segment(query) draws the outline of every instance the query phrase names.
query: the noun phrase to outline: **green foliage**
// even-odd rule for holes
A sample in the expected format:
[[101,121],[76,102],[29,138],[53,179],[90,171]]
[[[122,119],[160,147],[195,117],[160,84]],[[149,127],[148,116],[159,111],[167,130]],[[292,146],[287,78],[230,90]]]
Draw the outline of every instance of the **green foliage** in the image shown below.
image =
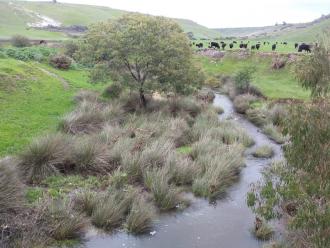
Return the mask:
[[0,48],[0,52],[1,52],[8,57],[23,61],[36,61],[40,62],[48,59],[48,57],[55,53],[55,49],[53,48],[46,47],[42,46],[30,46],[32,47],[14,48]]
[[155,90],[159,92],[166,91],[173,91],[183,93],[187,93],[194,89],[201,80],[199,70],[193,63],[192,51],[189,46],[189,42],[186,36],[178,25],[174,22],[162,17],[155,17],[137,14],[128,14],[115,21],[96,24],[91,27],[77,55],[83,63],[93,64],[98,71],[104,71],[101,79],[105,79],[111,71],[111,78],[126,84],[132,89],[139,91],[141,103],[145,106],[146,101],[143,93]]
[[26,192],[25,196],[28,202],[31,203],[38,202],[36,201],[41,200],[44,194],[44,190],[40,188],[36,187],[31,187],[27,189]]
[[[288,222],[289,228],[293,234],[289,235],[294,238],[295,247],[301,247],[302,243],[308,247],[328,247],[330,244],[330,239],[328,233],[330,220],[329,195],[329,180],[330,172],[329,167],[330,155],[329,151],[330,131],[330,105],[328,100],[324,99],[302,105],[298,105],[291,108],[288,119],[285,123],[285,131],[291,138],[291,142],[286,145],[284,150],[287,164],[278,164],[271,167],[264,175],[264,182],[254,187],[251,193],[254,194],[255,199],[253,208],[256,213],[267,219],[270,219],[284,215],[289,218]],[[299,233],[304,233],[304,240],[299,239]],[[249,204],[253,205],[252,197],[249,193]]]
[[251,81],[253,80],[253,77],[256,70],[256,68],[252,66],[248,66],[241,69],[235,74],[234,78],[235,86],[239,93],[247,93],[249,89]]
[[11,38],[11,42],[12,46],[17,47],[27,47],[31,45],[30,42],[30,41],[27,37],[20,35],[16,35]]
[[70,40],[71,41],[66,41],[64,45],[64,54],[69,57],[72,58],[74,58],[74,54],[78,51],[79,47],[78,43],[76,41]]
[[296,76],[301,83],[304,88],[311,90],[311,94],[313,97],[322,96],[326,96],[330,90],[330,60],[329,56],[330,48],[330,33],[328,32],[324,39],[318,44],[313,48],[313,52],[311,56],[306,56],[296,65],[295,70]]
[[123,87],[122,84],[118,83],[119,82],[115,82],[113,83],[104,90],[103,95],[104,97],[111,98],[118,98],[122,92],[123,91]]

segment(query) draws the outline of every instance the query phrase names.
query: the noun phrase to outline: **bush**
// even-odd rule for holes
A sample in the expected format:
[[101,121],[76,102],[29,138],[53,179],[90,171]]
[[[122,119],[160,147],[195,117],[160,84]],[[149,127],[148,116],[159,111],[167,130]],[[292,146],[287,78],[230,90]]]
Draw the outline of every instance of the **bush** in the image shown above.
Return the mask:
[[267,124],[268,122],[268,117],[266,113],[265,113],[260,109],[248,109],[246,112],[247,119],[256,125],[256,126],[261,127]]
[[111,98],[118,98],[122,92],[123,91],[123,87],[120,83],[116,82],[113,83],[104,90],[103,95],[104,97]]
[[235,97],[234,102],[234,106],[237,112],[243,114],[245,114],[248,109],[250,108],[250,104],[256,101],[258,99],[254,96],[249,94],[245,94],[243,95],[239,95]]
[[30,41],[27,37],[20,35],[15,35],[11,38],[11,42],[12,46],[17,47],[27,47],[31,45]]
[[58,69],[68,70],[70,67],[72,62],[71,58],[70,58],[65,55],[62,55],[59,54],[52,56],[49,61],[50,65]]
[[242,94],[247,93],[250,87],[250,84],[253,78],[253,74],[255,73],[256,69],[253,67],[246,67],[242,69],[241,69],[236,73],[234,77],[235,87],[239,94]]
[[257,148],[253,154],[254,157],[261,158],[271,158],[274,154],[274,152],[272,148],[268,146],[264,145],[266,146],[262,146],[258,148]]
[[286,119],[288,115],[288,111],[286,110],[285,106],[279,104],[275,104],[269,111],[270,118],[273,124],[277,126],[280,126],[284,124],[285,120]]
[[6,214],[19,209],[23,207],[24,200],[23,199],[23,188],[16,171],[15,164],[12,159],[7,158],[0,161],[0,227],[3,223],[2,217]]
[[77,211],[85,213],[87,216],[91,216],[96,206],[98,201],[97,194],[91,191],[84,191],[77,194],[74,199],[74,207]]
[[137,197],[134,201],[130,212],[126,220],[125,226],[129,233],[140,234],[145,233],[151,230],[153,224],[153,220],[155,213],[154,207],[144,199],[141,197]]
[[74,58],[74,54],[78,51],[79,47],[77,42],[73,41],[67,41],[66,43],[65,41],[64,48],[64,54],[69,57],[72,58]]
[[70,140],[67,136],[59,134],[49,135],[43,137],[36,140],[25,149],[19,156],[20,160],[19,167],[21,173],[24,179],[29,183],[39,183],[47,177],[52,176],[58,174],[62,170],[66,170],[65,165],[72,145]]
[[287,61],[285,60],[287,59],[281,58],[276,58],[274,59],[273,59],[271,68],[275,70],[277,70],[281,69],[285,67]]

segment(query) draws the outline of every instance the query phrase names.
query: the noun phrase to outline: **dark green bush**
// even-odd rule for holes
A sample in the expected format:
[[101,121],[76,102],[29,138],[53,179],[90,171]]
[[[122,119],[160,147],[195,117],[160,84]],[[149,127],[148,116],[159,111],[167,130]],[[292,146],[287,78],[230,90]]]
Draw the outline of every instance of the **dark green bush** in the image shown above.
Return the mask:
[[58,69],[61,69],[66,70],[70,68],[72,61],[68,56],[64,55],[57,54],[57,55],[52,56],[49,61],[52,66]]
[[20,35],[15,35],[11,38],[11,42],[12,46],[17,47],[27,47],[31,45],[30,41],[27,37]]

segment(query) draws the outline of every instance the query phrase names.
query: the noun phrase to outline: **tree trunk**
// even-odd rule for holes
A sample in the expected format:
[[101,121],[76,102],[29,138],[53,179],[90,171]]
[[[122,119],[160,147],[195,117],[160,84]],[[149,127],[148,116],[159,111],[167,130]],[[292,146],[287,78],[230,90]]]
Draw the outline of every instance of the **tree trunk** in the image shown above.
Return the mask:
[[142,88],[141,87],[139,91],[140,95],[140,101],[141,105],[145,108],[147,104],[146,98],[145,97],[144,92]]

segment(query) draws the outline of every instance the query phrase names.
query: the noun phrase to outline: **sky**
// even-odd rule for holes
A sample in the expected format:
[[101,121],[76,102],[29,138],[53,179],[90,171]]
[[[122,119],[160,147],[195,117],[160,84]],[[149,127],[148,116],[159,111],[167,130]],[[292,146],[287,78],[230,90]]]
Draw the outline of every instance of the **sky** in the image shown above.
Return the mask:
[[210,28],[237,27],[247,27],[273,25],[284,21],[288,23],[308,22],[320,17],[323,14],[330,14],[330,0],[224,0],[200,0],[196,1],[192,0],[58,0],[58,2],[64,2],[86,4],[106,6],[119,9],[138,12],[155,15],[160,15],[168,17],[189,19]]

